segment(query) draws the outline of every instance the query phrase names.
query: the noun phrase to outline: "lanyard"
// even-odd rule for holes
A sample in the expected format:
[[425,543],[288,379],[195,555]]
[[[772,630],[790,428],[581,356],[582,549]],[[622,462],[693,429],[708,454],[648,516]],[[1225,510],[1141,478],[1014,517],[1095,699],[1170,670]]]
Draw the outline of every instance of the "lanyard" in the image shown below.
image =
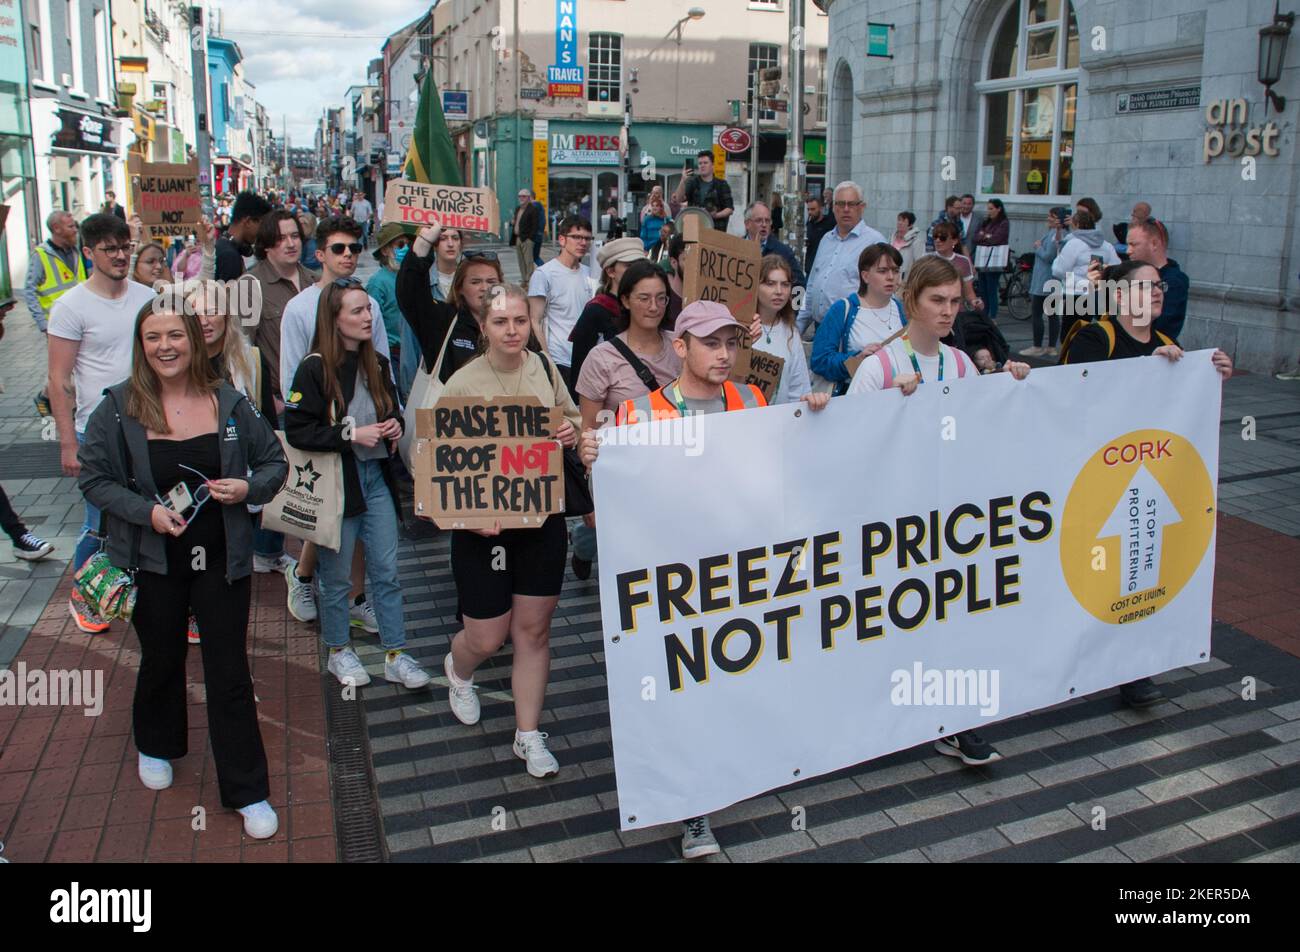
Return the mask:
[[[919,382],[924,382],[924,378],[914,351],[909,339],[908,335],[904,335],[902,341],[905,350],[918,377]],[[943,345],[939,344],[938,367],[938,381],[941,382],[943,378],[944,357],[943,354]]]
[[680,389],[679,380],[673,385],[673,399],[678,409],[680,416],[684,418],[688,415],[688,410],[684,398],[681,393]]

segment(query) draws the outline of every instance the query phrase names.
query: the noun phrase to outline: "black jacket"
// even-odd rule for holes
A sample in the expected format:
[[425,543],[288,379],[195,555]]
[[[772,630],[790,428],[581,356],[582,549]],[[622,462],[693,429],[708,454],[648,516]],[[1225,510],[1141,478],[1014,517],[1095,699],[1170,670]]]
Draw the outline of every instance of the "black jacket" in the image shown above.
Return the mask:
[[573,344],[570,369],[571,379],[575,388],[583,364],[593,348],[616,335],[615,320],[621,315],[621,307],[613,296],[602,292],[588,302],[570,334],[569,341]]
[[806,246],[804,269],[806,273],[811,273],[815,259],[817,249],[822,239],[836,224],[834,216],[828,212],[824,212],[820,219],[808,219],[805,232]]
[[[146,431],[140,422],[126,414],[127,381],[108,389],[88,421],[84,442],[77,455],[82,466],[78,485],[88,501],[103,512],[107,554],[115,567],[167,573],[165,537],[152,530],[151,515],[159,489],[153,479]],[[255,406],[230,384],[223,382],[218,392],[218,417],[221,466],[220,478],[241,478],[250,484],[244,504],[222,506],[227,555],[226,578],[232,582],[252,573],[254,521],[245,504],[261,505],[271,501],[286,481],[288,466],[277,436]],[[140,536],[137,565],[131,566],[131,546],[137,530]],[[127,454],[130,458],[133,479],[128,479]]]
[[454,372],[478,354],[480,330],[476,319],[464,308],[457,310],[447,303],[433,299],[430,283],[430,272],[435,260],[436,246],[423,258],[410,249],[399,267],[396,282],[397,303],[404,319],[412,329],[420,345],[424,366],[431,372],[448,333],[452,334],[439,376],[442,383],[446,383]]
[[[344,518],[359,515],[366,511],[351,441],[343,436],[347,425],[343,421],[335,422],[324,393],[323,361],[319,354],[309,354],[300,364],[292,382],[291,395],[299,399],[285,402],[285,436],[288,443],[296,449],[312,452],[337,452],[341,454],[344,485]],[[339,369],[339,379],[344,401],[349,404],[354,394],[358,371],[358,359],[355,352],[350,352]],[[376,354],[379,360],[381,376],[393,407],[388,417],[403,423],[403,418],[386,357]],[[393,497],[395,511],[400,514],[401,504],[392,470],[393,449],[385,441],[384,448],[389,457],[380,461],[386,485]]]

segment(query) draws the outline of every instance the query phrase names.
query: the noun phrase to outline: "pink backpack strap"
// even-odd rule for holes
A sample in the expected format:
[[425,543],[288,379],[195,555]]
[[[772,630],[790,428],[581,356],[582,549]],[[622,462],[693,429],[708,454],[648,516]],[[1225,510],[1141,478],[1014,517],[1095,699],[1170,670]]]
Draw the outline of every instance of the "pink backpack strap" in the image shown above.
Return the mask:
[[951,348],[950,351],[956,359],[957,367],[957,375],[958,379],[964,378],[966,371],[966,364],[968,359],[963,352]]
[[873,354],[881,363],[883,371],[883,385],[882,389],[887,390],[891,388],[893,384],[893,370],[891,361],[888,358],[886,352],[887,348],[882,348]]

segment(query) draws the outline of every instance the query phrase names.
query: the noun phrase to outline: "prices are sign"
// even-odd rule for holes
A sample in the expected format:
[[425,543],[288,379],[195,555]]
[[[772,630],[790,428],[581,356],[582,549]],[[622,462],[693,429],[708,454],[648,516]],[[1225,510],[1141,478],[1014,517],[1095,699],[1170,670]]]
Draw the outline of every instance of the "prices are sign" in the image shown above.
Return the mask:
[[136,156],[130,156],[128,168],[132,195],[133,212],[141,217],[150,239],[156,240],[188,235],[195,231],[202,213],[197,161],[185,164],[143,162]]
[[419,226],[436,224],[465,231],[496,234],[500,217],[498,202],[494,192],[488,189],[416,182],[404,179],[390,181],[385,191],[384,221]]
[[563,451],[554,436],[564,417],[558,407],[544,407],[536,397],[495,398],[443,397],[432,408],[417,410],[417,441],[414,453],[415,483],[415,514],[431,518],[442,529],[491,528],[497,522],[503,528],[539,527],[551,515],[565,511]]

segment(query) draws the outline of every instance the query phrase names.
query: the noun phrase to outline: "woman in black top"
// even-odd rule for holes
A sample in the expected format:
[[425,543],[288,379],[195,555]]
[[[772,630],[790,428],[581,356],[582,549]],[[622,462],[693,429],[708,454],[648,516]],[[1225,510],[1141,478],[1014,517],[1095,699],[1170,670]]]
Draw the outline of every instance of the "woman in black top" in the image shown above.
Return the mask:
[[365,685],[371,678],[350,645],[349,600],[353,551],[359,540],[365,547],[366,576],[385,654],[384,679],[415,689],[425,687],[431,678],[405,650],[406,638],[397,564],[399,498],[391,463],[404,426],[401,410],[387,359],[374,349],[369,295],[356,278],[339,278],[325,288],[320,297],[312,350],[297,368],[286,403],[285,435],[289,445],[304,451],[341,454],[344,490],[341,542],[337,552],[318,546],[321,632],[329,653],[328,670],[346,685]]
[[445,342],[447,346],[439,377],[444,384],[457,369],[479,354],[480,324],[490,304],[489,292],[492,287],[504,283],[504,276],[496,253],[466,250],[453,278],[447,301],[435,300],[430,289],[430,276],[441,226],[422,227],[399,268],[396,284],[397,301],[404,319],[415,334],[419,343],[424,367],[431,373]]
[[132,714],[140,775],[145,786],[159,791],[172,785],[172,761],[187,753],[186,642],[182,634],[191,607],[206,635],[201,644],[211,743],[222,805],[240,810],[247,834],[261,839],[274,835],[279,823],[269,803],[268,771],[245,649],[251,592],[253,524],[246,505],[270,502],[285,480],[288,464],[273,431],[246,397],[214,375],[197,319],[168,309],[160,299],[145,306],[136,318],[131,378],[110,389],[90,419],[79,457],[81,490],[104,515],[107,556],[118,569],[136,569],[137,601],[132,618],[142,649]]

